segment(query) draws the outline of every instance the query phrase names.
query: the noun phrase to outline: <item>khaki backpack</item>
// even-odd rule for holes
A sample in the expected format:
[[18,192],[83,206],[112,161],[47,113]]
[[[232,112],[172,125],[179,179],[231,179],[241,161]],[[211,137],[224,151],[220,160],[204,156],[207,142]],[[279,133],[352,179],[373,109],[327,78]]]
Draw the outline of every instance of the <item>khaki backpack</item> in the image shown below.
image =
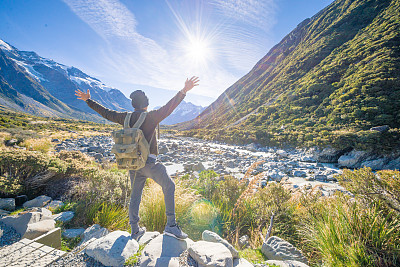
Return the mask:
[[149,148],[150,148],[149,144],[140,128],[146,117],[147,112],[141,113],[137,121],[132,128],[129,128],[129,125],[132,114],[132,111],[126,115],[124,122],[124,129],[112,132],[112,136],[114,140],[115,144],[112,148],[111,152],[115,154],[118,167],[119,169],[137,170],[144,167],[146,163],[148,156],[150,153]]

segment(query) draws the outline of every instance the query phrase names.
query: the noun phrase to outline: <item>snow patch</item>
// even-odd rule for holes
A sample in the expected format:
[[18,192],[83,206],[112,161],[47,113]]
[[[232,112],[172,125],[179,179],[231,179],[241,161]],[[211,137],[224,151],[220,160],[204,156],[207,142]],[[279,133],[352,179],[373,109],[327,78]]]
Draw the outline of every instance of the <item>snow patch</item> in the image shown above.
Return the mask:
[[12,51],[14,50],[11,46],[2,40],[0,38],[0,48],[5,50]]
[[26,72],[33,78],[39,82],[43,81],[47,81],[48,80],[44,79],[42,74],[36,71],[35,70],[32,65],[26,63],[18,60],[16,59],[10,58],[20,66],[23,67]]

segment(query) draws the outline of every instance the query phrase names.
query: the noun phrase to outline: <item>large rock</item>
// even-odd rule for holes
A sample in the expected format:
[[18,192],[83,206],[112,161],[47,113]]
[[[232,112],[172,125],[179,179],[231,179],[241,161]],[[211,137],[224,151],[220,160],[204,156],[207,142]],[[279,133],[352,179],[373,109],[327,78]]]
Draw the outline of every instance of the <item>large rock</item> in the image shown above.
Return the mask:
[[71,221],[74,216],[74,212],[70,211],[67,211],[63,212],[53,215],[53,219],[57,221],[66,222]]
[[345,153],[345,151],[341,150],[337,150],[333,148],[327,147],[328,148],[324,148],[322,151],[316,150],[312,152],[314,153],[313,158],[317,160],[316,161],[324,163],[335,163],[338,161],[339,157]]
[[220,243],[211,242],[205,241],[197,241],[189,246],[188,251],[191,257],[201,266],[225,267],[233,267],[233,260],[232,255],[229,249],[224,245]]
[[15,209],[15,199],[13,198],[1,198],[0,201],[0,209],[1,209],[9,211],[14,211]]
[[143,250],[140,259],[141,267],[149,266],[149,267],[153,266],[166,267],[179,266],[179,263],[178,259],[181,253],[187,249],[188,249],[189,245],[193,243],[192,239],[187,238],[184,240],[179,240],[173,237],[166,235],[159,235],[148,243]]
[[372,169],[373,170],[382,170],[387,162],[388,160],[384,158],[378,158],[374,159],[368,160],[362,162],[360,165],[360,167],[368,167]]
[[41,196],[35,198],[35,199],[25,202],[23,205],[24,208],[41,207],[42,207],[49,203],[52,199],[53,198],[43,195]]
[[148,243],[156,237],[160,235],[161,234],[157,231],[153,231],[155,232],[145,232],[143,236],[139,239],[138,243],[140,244],[138,245],[144,245]]
[[126,260],[134,254],[139,250],[139,245],[136,240],[132,239],[129,233],[124,231],[114,231],[103,237],[98,239],[87,246],[85,250],[86,254],[107,266],[123,266]]
[[0,221],[9,226],[15,229],[17,233],[18,233],[24,238],[33,239],[54,229],[55,227],[55,221],[51,217],[47,216],[40,212],[30,212],[18,215],[3,217]]
[[268,237],[268,240],[263,243],[261,250],[264,255],[270,260],[293,260],[302,262],[307,263],[307,259],[303,256],[302,252],[296,248],[288,242],[276,236]]
[[250,262],[243,258],[238,258],[233,260],[233,267],[253,267],[254,265],[250,263]]
[[108,234],[109,232],[107,229],[103,228],[99,225],[97,224],[95,224],[88,228],[84,231],[82,239],[80,243],[81,247],[82,245],[84,246],[87,244]]
[[238,252],[229,242],[222,238],[217,234],[211,231],[205,230],[202,234],[202,238],[204,241],[220,243],[227,247],[230,251],[232,255],[233,258],[239,258],[239,254]]
[[354,168],[358,168],[360,165],[361,161],[367,157],[368,155],[368,153],[364,151],[353,150],[343,155],[338,159],[338,163],[340,167]]
[[269,260],[265,262],[264,263],[264,264],[260,266],[265,267],[275,266],[284,267],[310,267],[306,264],[298,261],[287,260],[283,261],[275,260]]

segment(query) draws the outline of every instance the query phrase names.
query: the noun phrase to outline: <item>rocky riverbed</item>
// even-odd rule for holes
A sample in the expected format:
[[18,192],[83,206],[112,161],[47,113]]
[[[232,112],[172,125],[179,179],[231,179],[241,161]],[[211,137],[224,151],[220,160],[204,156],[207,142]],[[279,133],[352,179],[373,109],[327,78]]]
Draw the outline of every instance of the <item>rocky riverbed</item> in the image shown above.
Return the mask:
[[[285,150],[275,148],[263,147],[252,144],[245,146],[237,146],[191,138],[170,136],[163,136],[159,141],[159,153],[158,160],[164,163],[170,175],[174,176],[179,174],[190,173],[195,177],[203,170],[211,169],[221,175],[232,175],[239,179],[243,178],[247,170],[254,162],[263,161],[252,173],[255,174],[263,172],[264,174],[261,180],[261,186],[265,186],[269,182],[282,182],[291,189],[298,190],[303,188],[308,189],[319,186],[323,195],[331,195],[337,190],[343,190],[336,181],[335,176],[341,173],[338,164],[318,162],[316,154],[314,150],[299,149]],[[87,138],[73,139],[67,139],[61,142],[56,140],[55,150],[77,150],[92,156],[99,162],[110,161],[115,163],[115,158],[111,151],[113,140],[108,136],[96,136]]]

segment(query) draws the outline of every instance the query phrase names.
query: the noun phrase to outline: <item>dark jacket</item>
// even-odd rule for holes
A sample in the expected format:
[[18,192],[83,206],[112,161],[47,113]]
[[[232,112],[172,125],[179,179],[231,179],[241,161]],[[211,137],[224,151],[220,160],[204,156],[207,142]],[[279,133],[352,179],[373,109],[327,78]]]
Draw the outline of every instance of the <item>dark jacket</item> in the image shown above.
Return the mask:
[[[153,154],[158,155],[158,151],[156,135],[155,129],[160,122],[171,114],[184,98],[186,95],[179,91],[167,104],[157,110],[153,110],[148,113],[144,122],[140,128],[142,130],[147,141],[150,142],[153,135],[152,141],[150,145],[150,153]],[[91,99],[86,100],[87,105],[106,119],[124,126],[124,121],[126,116],[129,112],[120,112],[108,109],[95,101]],[[139,117],[142,111],[134,111],[131,117],[130,126],[131,128]]]

